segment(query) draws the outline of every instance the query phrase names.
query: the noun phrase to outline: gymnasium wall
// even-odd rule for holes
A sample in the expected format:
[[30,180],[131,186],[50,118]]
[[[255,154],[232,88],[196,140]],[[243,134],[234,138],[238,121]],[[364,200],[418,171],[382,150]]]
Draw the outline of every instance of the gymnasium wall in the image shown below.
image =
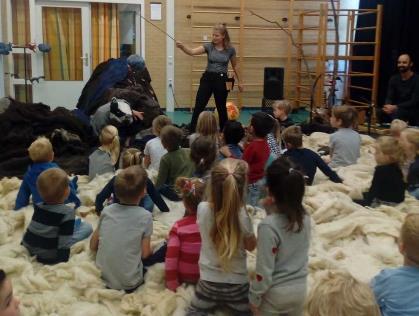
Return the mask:
[[[247,9],[240,15],[240,0],[176,0],[175,13],[175,37],[189,46],[194,47],[201,45],[207,40],[211,41],[212,27],[216,22],[225,22],[229,28],[231,38],[239,57],[241,52],[243,57],[241,67],[243,81],[245,86],[245,91],[242,95],[242,105],[256,107],[260,106],[263,95],[263,67],[286,67],[288,61],[290,70],[288,78],[291,88],[283,92],[289,99],[294,96],[293,85],[295,78],[296,60],[292,57],[289,61],[287,51],[290,51],[288,36],[285,32],[278,30],[276,25],[270,24],[251,14]],[[176,97],[179,107],[186,107],[193,106],[200,76],[206,65],[206,55],[202,56],[191,57],[176,48],[175,55],[175,89]],[[270,20],[277,21],[288,30],[293,27],[292,34],[296,40],[299,32],[294,29],[298,26],[298,13],[302,10],[319,10],[321,2],[329,1],[287,1],[275,0],[253,1],[247,0],[244,7]],[[304,41],[317,41],[318,31],[305,32]],[[305,54],[315,55],[318,47],[314,45],[310,47],[305,47]],[[239,44],[240,32],[240,18],[245,27],[242,31],[243,41]],[[238,102],[237,91],[229,94],[229,99]],[[306,19],[306,24],[316,25],[319,19],[313,16],[312,21]],[[315,69],[315,61],[309,61],[310,68]],[[287,17],[288,21],[282,22],[283,18]],[[296,55],[295,48],[292,54]]]

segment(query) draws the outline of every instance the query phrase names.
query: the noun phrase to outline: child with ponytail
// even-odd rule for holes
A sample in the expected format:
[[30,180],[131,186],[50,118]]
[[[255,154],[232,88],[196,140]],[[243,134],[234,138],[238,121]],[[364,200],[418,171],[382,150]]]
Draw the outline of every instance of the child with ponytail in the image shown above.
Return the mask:
[[185,209],[185,213],[184,217],[176,222],[170,230],[165,263],[166,285],[168,289],[175,291],[179,285],[183,283],[196,284],[199,279],[199,267],[198,263],[201,246],[201,239],[197,222],[197,208],[203,197],[205,189],[205,184],[203,180],[198,178],[189,178],[181,177],[176,180],[175,185],[182,198]]
[[200,278],[195,290],[195,294],[186,315],[205,314],[219,307],[226,306],[239,315],[252,315],[249,307],[248,294],[249,287],[246,262],[246,250],[253,251],[256,243],[251,220],[245,209],[245,193],[247,189],[247,164],[241,160],[228,158],[221,161],[213,167],[208,184],[209,186],[208,202],[201,202],[198,207],[197,216],[202,243],[199,262]]
[[307,284],[308,253],[310,240],[310,218],[302,204],[305,188],[305,181],[303,176],[299,171],[295,170],[287,158],[281,156],[268,167],[266,176],[268,195],[264,203],[268,214],[258,227],[256,274],[256,279],[252,281],[249,298],[254,315],[277,315],[302,316]]
[[[169,208],[159,193],[155,188],[151,180],[147,176],[146,183],[146,193],[140,201],[139,206],[143,207],[147,210],[152,213],[154,204],[163,212],[169,212]],[[105,201],[109,199],[113,195],[113,203],[119,203],[118,199],[114,193],[114,187],[115,177],[113,177],[106,185],[96,197],[95,204],[96,208],[96,212],[99,216],[103,209]],[[137,165],[141,166],[142,162],[141,151],[136,148],[129,148],[125,150],[121,156],[121,164],[123,170],[131,166]]]
[[101,131],[99,137],[100,147],[95,150],[89,157],[89,179],[92,180],[95,176],[111,172],[115,172],[115,166],[119,158],[120,150],[120,144],[119,139],[118,132],[117,128],[111,125],[106,125]]

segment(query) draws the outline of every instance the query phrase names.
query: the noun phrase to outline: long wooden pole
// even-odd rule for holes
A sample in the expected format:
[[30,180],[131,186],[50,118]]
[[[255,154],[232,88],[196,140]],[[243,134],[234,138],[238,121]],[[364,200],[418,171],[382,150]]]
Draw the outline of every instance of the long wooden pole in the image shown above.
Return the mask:
[[[239,40],[239,66],[238,73],[239,77],[243,82],[243,75],[244,71],[243,70],[245,65],[244,64],[244,58],[243,60],[244,52],[244,18],[245,4],[245,0],[240,0],[240,19]],[[242,94],[239,90],[238,93],[238,106],[240,110],[243,106],[243,103]]]
[[375,45],[373,74],[372,97],[373,113],[371,113],[372,117],[372,124],[376,124],[376,113],[377,101],[378,89],[379,75],[380,53],[381,48],[382,16],[383,9],[382,5],[377,5],[377,11],[376,28],[375,39],[376,45]]
[[[285,71],[285,94],[284,92],[285,99],[289,99],[290,97],[290,83],[291,63],[291,59],[293,46],[292,44],[291,37],[288,37],[287,46],[287,59]],[[294,5],[294,0],[290,0],[289,2],[289,6],[288,19],[289,30],[292,35],[293,32],[293,27]],[[298,107],[300,106],[296,104]]]

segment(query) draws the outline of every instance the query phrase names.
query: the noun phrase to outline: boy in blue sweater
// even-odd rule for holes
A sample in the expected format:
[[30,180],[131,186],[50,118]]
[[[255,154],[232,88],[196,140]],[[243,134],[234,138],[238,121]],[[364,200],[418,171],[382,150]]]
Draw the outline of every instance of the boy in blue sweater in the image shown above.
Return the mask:
[[325,175],[329,177],[332,182],[341,183],[342,181],[339,177],[321,158],[318,154],[311,150],[303,147],[302,134],[300,126],[290,126],[283,131],[282,137],[288,150],[283,154],[290,158],[296,165],[300,167],[302,172],[307,176],[306,181],[308,185],[312,185],[317,168],[318,167]]
[[[52,162],[54,158],[54,153],[51,142],[45,137],[39,137],[28,147],[29,156],[33,163],[29,166],[27,171],[25,174],[18,193],[15,204],[15,210],[25,207],[29,204],[30,197],[32,194],[32,201],[34,205],[43,202],[43,200],[38,191],[36,184],[38,176],[44,171],[51,168],[60,168],[56,163]],[[77,190],[77,176],[70,183],[70,193],[65,203],[75,203],[76,209],[82,204],[76,194]]]
[[383,316],[415,316],[419,315],[419,226],[419,214],[409,214],[406,217],[401,229],[401,236],[399,245],[399,249],[404,258],[404,264],[402,267],[382,270],[378,275],[373,278],[371,285],[378,305]]

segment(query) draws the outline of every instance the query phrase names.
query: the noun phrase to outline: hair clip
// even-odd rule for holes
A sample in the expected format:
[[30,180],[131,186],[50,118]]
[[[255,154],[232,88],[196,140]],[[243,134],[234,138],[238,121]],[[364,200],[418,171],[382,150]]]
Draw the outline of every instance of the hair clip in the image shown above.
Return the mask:
[[195,196],[195,194],[196,188],[194,183],[190,180],[186,180],[183,189],[187,191],[187,195],[191,195],[191,194]]
[[295,170],[293,168],[289,168],[289,174],[290,174]]

